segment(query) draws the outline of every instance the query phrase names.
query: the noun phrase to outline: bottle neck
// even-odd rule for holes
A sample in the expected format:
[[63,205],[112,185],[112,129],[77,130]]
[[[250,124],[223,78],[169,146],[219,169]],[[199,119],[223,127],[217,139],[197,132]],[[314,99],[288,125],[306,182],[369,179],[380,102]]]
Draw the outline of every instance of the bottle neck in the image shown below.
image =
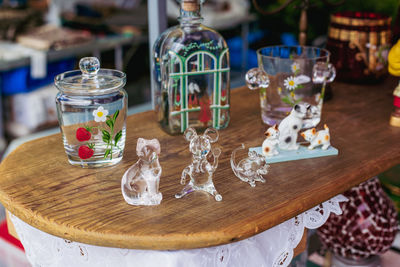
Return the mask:
[[196,26],[200,25],[203,20],[200,10],[201,10],[201,6],[200,4],[188,6],[185,6],[185,3],[182,3],[180,11],[180,15],[178,18],[180,25],[185,27]]

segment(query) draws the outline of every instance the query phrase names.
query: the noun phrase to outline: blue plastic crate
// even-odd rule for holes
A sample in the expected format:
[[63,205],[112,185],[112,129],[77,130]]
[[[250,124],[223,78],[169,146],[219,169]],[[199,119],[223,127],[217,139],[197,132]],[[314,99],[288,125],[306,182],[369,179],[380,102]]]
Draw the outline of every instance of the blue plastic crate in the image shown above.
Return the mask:
[[11,95],[19,93],[24,93],[32,91],[43,86],[45,86],[54,82],[54,77],[59,74],[66,71],[73,70],[75,63],[75,59],[66,59],[60,61],[49,63],[47,66],[47,73],[46,77],[38,79],[31,78],[30,73],[30,66],[23,67],[12,70],[7,71],[0,73],[1,79],[1,90],[4,95]]

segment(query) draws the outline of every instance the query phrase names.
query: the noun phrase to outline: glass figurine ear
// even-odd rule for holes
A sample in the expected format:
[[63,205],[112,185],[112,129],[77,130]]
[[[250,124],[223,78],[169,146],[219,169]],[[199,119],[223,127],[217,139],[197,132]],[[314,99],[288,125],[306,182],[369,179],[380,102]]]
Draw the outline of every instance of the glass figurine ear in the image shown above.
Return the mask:
[[191,143],[189,143],[189,149],[192,154],[192,162],[183,171],[181,177],[181,184],[185,185],[187,177],[191,178],[189,182],[183,189],[181,192],[175,195],[176,198],[181,198],[187,194],[196,191],[204,191],[214,196],[215,200],[220,201],[222,200],[222,196],[217,192],[213,183],[213,175],[218,165],[218,159],[221,153],[220,148],[212,148],[211,144],[217,142],[219,136],[218,131],[212,128],[207,128],[203,135],[197,135],[196,129],[189,128],[184,131],[184,138]]
[[257,152],[253,151],[248,151],[248,157],[240,161],[236,164],[235,162],[236,152],[241,149],[246,149],[243,143],[242,145],[234,150],[231,155],[231,166],[234,173],[239,179],[250,184],[251,187],[255,187],[257,181],[264,183],[266,182],[262,175],[266,175],[270,166],[266,164],[265,159],[262,155],[257,154]]
[[128,204],[135,205],[159,205],[162,199],[162,195],[159,191],[159,183],[162,170],[159,162],[160,148],[160,144],[157,139],[147,140],[142,138],[138,138],[136,152],[139,158],[137,162],[128,169],[124,174],[121,183],[121,188],[124,199]]
[[265,71],[259,68],[252,68],[246,73],[245,78],[246,84],[250,90],[254,90],[262,88],[266,89],[269,85],[270,81],[267,74],[266,75]]

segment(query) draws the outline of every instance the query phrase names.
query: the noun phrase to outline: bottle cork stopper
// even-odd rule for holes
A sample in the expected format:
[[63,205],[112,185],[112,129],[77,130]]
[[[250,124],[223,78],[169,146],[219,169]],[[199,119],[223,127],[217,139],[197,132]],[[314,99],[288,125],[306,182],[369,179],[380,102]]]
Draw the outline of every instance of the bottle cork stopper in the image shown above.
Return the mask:
[[185,11],[190,12],[194,12],[199,10],[200,5],[198,0],[182,0],[181,8]]

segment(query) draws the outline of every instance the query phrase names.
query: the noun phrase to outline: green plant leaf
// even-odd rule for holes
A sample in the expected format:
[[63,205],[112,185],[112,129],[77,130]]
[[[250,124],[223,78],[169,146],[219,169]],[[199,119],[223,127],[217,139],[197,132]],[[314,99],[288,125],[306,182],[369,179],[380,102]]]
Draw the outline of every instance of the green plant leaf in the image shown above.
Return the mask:
[[321,91],[320,98],[321,99],[323,99],[325,94],[325,87],[323,87]]
[[294,101],[296,102],[293,104],[297,104],[301,102],[302,100],[302,98],[299,99]]
[[111,119],[107,119],[109,120],[106,120],[106,124],[112,129],[114,125],[113,121]]
[[116,120],[119,114],[119,110],[116,110],[116,111],[113,116],[113,122],[115,123]]
[[120,131],[116,134],[114,138],[115,144],[116,146],[118,142],[121,138],[122,136],[122,130]]
[[110,133],[108,131],[104,130],[102,130],[102,134],[103,134],[102,138],[104,142],[109,143],[111,138]]
[[299,89],[304,88],[304,85],[300,84],[298,85],[297,85],[296,89]]
[[284,103],[291,105],[293,105],[293,104],[288,97],[285,97],[281,99]]
[[111,149],[106,149],[105,151],[104,158],[106,159],[111,153]]
[[103,136],[107,136],[110,137],[110,133],[106,130],[102,130],[102,132]]

